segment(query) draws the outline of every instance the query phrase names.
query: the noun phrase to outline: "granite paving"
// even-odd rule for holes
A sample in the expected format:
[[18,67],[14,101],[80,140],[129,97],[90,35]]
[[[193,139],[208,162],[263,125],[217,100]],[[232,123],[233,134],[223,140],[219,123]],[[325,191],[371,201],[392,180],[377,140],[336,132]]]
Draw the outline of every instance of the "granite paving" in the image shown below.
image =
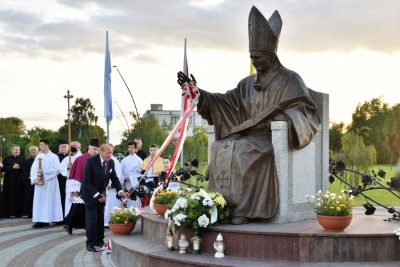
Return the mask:
[[[52,224],[46,229],[33,229],[31,219],[21,218],[2,218],[0,221],[0,267],[41,267],[43,266],[50,267],[54,266],[59,267],[98,267],[102,266],[109,267],[119,267],[111,261],[111,255],[102,252],[92,253],[87,251],[85,245],[86,237],[84,229],[74,229],[73,235],[69,235],[62,226]],[[107,243],[109,232],[107,228],[105,234]]]

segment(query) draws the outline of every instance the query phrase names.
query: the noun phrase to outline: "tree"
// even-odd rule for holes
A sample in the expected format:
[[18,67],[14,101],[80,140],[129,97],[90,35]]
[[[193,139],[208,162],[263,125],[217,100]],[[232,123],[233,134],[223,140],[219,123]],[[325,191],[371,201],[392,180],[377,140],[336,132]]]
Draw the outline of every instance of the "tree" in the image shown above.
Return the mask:
[[24,123],[20,118],[14,117],[7,117],[5,118],[0,118],[0,135],[7,136],[5,135],[13,134],[18,135],[22,135],[26,133],[26,127]]
[[400,146],[399,148],[400,140],[400,104],[395,104],[391,109],[388,115],[385,120],[385,124],[384,129],[385,132],[387,137],[386,142],[387,140],[387,146],[388,152],[390,156],[390,162],[392,165],[394,159],[398,158],[400,155]]
[[[345,162],[349,168],[355,170],[359,172],[367,173],[370,168],[376,163],[376,151],[373,145],[366,146],[361,136],[351,132],[345,133],[342,138],[342,148],[336,160],[341,160]],[[356,186],[359,182],[359,176],[352,174],[346,177],[351,185]]]
[[396,154],[398,150],[398,146],[396,140],[397,133],[388,133],[387,135],[387,139],[388,151],[390,155],[390,162],[389,162],[392,166],[393,162],[393,158],[395,154]]
[[[81,144],[82,153],[86,151],[92,138],[97,137],[99,138],[100,144],[105,143],[106,143],[106,135],[104,129],[97,125],[88,125],[80,132],[81,136],[79,138],[79,134],[75,131],[72,131],[71,136],[72,141],[79,141]],[[67,131],[67,125],[65,125],[59,128],[57,133],[58,139],[67,139],[68,134]],[[73,128],[72,124],[71,123],[71,128]]]
[[386,138],[386,134],[384,131],[385,119],[390,112],[390,108],[388,104],[383,102],[381,98],[375,98],[370,101],[367,101],[362,104],[357,105],[356,110],[352,116],[352,122],[348,130],[359,135],[363,138],[365,145],[372,145],[375,147],[377,155],[378,163],[387,163],[389,160],[389,156],[387,152]]
[[54,152],[54,153],[58,153],[58,144],[59,136],[58,132],[47,129],[40,127],[36,126],[29,130],[28,129],[28,134],[30,138],[29,146],[39,146],[39,143],[40,139],[48,139],[50,142],[50,150]]
[[[143,150],[148,151],[149,146],[152,144],[156,144],[160,147],[166,139],[167,135],[163,129],[161,128],[157,119],[153,114],[148,117],[140,119],[140,136],[139,135],[139,127],[138,122],[134,124],[130,135],[127,134],[127,131],[124,132],[122,141],[121,142],[121,150],[127,152],[127,144],[128,140],[132,140],[137,137],[140,137],[142,140],[143,146],[142,144]],[[163,154],[163,156],[170,156],[174,148],[174,144],[172,142],[166,149]]]
[[164,119],[161,125],[161,127],[165,134],[168,135],[169,133],[173,128],[172,124],[168,124]]
[[187,137],[184,144],[184,158],[187,160],[198,159],[200,163],[207,164],[208,160],[208,136],[205,128],[201,127],[194,127],[193,130],[193,136]]
[[28,143],[26,132],[26,127],[24,123],[20,118],[14,117],[8,117],[4,118],[0,118],[0,149],[1,147],[0,155],[6,156],[11,154],[11,146],[14,144],[18,144],[21,149],[21,154],[24,155],[25,149]]
[[78,138],[82,138],[82,131],[84,131],[88,129],[90,125],[97,124],[98,117],[96,116],[95,115],[95,109],[93,105],[91,103],[90,99],[86,98],[76,98],[75,103],[71,108],[72,117],[71,124],[71,131],[75,133],[75,136],[78,136]]
[[330,151],[335,152],[339,152],[342,146],[341,139],[345,132],[345,129],[344,122],[340,121],[342,122],[336,123],[332,123],[332,124],[329,130],[329,147]]

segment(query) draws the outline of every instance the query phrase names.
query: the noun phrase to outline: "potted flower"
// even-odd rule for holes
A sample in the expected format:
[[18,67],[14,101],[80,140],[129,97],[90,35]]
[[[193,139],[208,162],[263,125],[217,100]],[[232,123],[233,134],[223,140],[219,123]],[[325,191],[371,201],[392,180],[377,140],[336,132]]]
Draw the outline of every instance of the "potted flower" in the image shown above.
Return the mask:
[[141,214],[140,210],[137,209],[132,207],[128,208],[124,208],[114,207],[115,211],[113,212],[109,212],[109,227],[112,232],[119,235],[126,235],[133,231],[137,221],[141,219]]
[[323,228],[327,231],[342,231],[351,223],[352,217],[352,209],[355,205],[354,196],[350,194],[351,191],[342,190],[343,195],[337,195],[328,191],[324,192],[320,190],[316,196],[312,195],[308,195],[306,196],[308,204],[311,207],[316,211],[318,221]]
[[153,206],[156,211],[160,216],[164,216],[164,214],[167,209],[171,209],[175,203],[178,197],[177,192],[168,190],[161,188],[156,189],[156,190],[152,199]]

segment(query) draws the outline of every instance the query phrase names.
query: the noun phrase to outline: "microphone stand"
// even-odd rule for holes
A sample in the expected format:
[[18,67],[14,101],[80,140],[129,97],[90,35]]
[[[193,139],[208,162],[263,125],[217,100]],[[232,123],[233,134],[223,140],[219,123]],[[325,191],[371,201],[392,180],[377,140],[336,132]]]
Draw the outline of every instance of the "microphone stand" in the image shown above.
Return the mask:
[[[202,189],[202,187],[197,186],[190,184],[187,183],[179,180],[177,180],[171,179],[175,176],[178,176],[175,174],[173,174],[168,177],[167,183],[164,187],[164,189],[168,188],[169,183],[171,180],[175,182],[177,182],[181,184],[188,185],[186,186],[192,187],[198,189]],[[197,174],[198,175],[202,176],[203,175]]]

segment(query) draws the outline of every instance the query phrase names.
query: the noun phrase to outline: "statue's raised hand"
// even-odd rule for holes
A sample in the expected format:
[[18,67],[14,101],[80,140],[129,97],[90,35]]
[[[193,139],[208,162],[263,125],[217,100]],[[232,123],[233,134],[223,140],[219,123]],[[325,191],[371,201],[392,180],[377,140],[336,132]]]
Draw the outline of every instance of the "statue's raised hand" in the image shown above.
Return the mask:
[[195,83],[196,83],[196,79],[195,78],[192,74],[190,75],[192,79],[192,80],[186,75],[181,71],[177,74],[178,79],[177,81],[180,86],[184,85],[185,82],[189,83],[193,81]]
[[192,79],[191,79],[186,75],[182,72],[180,70],[177,75],[178,79],[177,81],[180,86],[181,86],[182,92],[182,96],[184,96],[192,100],[199,94],[199,91],[197,86],[197,82],[195,78],[192,74],[190,75]]

